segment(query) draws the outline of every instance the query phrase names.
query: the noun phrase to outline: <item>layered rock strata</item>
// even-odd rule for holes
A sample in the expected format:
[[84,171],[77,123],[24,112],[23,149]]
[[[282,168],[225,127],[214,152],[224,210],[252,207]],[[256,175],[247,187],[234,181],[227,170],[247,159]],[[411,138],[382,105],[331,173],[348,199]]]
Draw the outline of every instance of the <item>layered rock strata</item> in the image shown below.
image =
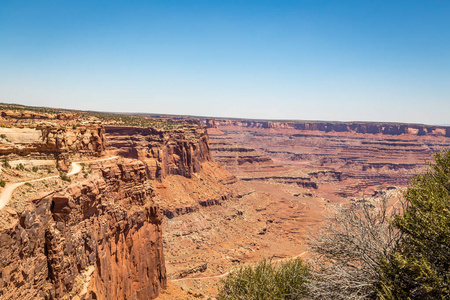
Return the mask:
[[127,160],[117,163],[113,163],[101,169],[101,176],[70,185],[64,189],[30,201],[26,209],[17,213],[16,221],[0,231],[0,299],[154,299],[166,285],[166,280],[161,228],[162,216],[152,200],[153,192],[147,181],[145,167],[141,162]]
[[241,178],[246,178],[250,173],[253,176],[260,176],[269,173],[273,174],[284,170],[281,166],[274,163],[272,159],[253,148],[240,145],[235,143],[222,134],[215,134],[215,130],[207,129],[211,137],[210,146],[214,161],[223,166],[229,171]]
[[[208,119],[203,121],[211,132],[213,155],[221,165],[230,170],[240,170],[239,177],[246,180],[269,181],[281,182],[282,177],[291,178],[292,171],[298,170],[317,175],[311,176],[310,184],[304,180],[304,187],[316,189],[318,194],[330,199],[346,198],[372,193],[376,190],[390,186],[406,186],[414,175],[418,173],[427,165],[426,161],[431,161],[434,153],[450,146],[449,132],[450,127],[411,124],[348,122],[288,122],[221,119]],[[267,161],[262,161],[259,157],[265,157],[286,169],[282,172],[275,168],[267,168]],[[253,162],[245,167],[235,167],[241,162],[251,158]],[[256,148],[260,156],[255,156],[256,152],[248,150]],[[320,172],[325,172],[327,176],[323,176]],[[340,176],[328,176],[334,173]],[[296,184],[303,184],[297,180]]]
[[168,130],[161,130],[153,128],[119,127],[105,127],[106,131],[108,150],[113,154],[141,160],[146,166],[147,174],[150,179],[158,179],[166,177],[168,175],[180,175],[184,177],[191,178],[193,174],[199,172],[202,167],[202,163],[207,162],[212,160],[210,154],[206,130],[203,126],[193,125],[186,125],[184,129]]
[[0,128],[0,155],[7,156],[11,158],[19,158],[25,156],[33,158],[55,158],[57,161],[58,170],[67,171],[71,154],[78,153],[84,156],[99,156],[103,154],[105,149],[105,138],[103,125],[90,124],[79,126],[68,126],[44,124],[18,128]]
[[219,128],[223,126],[233,126],[249,128],[276,129],[286,129],[308,131],[335,132],[343,132],[369,134],[375,134],[396,135],[407,134],[421,136],[443,136],[450,137],[450,127],[446,126],[436,126],[417,124],[388,123],[364,122],[332,122],[308,121],[310,122],[302,121],[281,122],[273,121],[218,119],[206,119],[202,121],[210,128]]

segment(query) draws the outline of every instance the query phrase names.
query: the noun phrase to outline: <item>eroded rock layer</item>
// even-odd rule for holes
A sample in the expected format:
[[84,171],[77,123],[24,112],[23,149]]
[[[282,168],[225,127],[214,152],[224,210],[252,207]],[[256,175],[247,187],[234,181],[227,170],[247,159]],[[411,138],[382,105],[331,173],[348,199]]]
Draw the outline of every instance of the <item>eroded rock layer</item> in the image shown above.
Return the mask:
[[[313,190],[327,199],[339,199],[370,194],[379,189],[385,189],[390,186],[406,186],[414,175],[421,171],[433,157],[434,153],[450,146],[450,127],[409,124],[384,123],[342,122],[288,122],[212,119],[203,121],[208,126],[212,141],[213,157],[223,166],[229,170],[238,170],[238,177],[250,181],[270,181],[302,185]],[[284,168],[284,172],[274,167],[268,168],[268,158],[271,164]]]
[[4,127],[0,128],[0,155],[7,156],[15,158],[27,156],[29,158],[52,158],[56,159],[58,168],[63,171],[67,171],[69,166],[70,155],[76,153],[86,156],[99,156],[103,154],[105,149],[105,139],[103,126],[95,124],[91,124],[76,126],[71,126],[44,124],[39,124],[32,126],[12,127],[8,128]]
[[207,124],[208,128],[215,128],[225,126],[234,126],[248,128],[277,129],[286,129],[306,131],[337,132],[341,132],[369,134],[375,134],[396,135],[407,134],[421,136],[443,136],[450,137],[450,127],[446,126],[436,126],[417,124],[388,123],[366,122],[331,122],[309,121],[278,121],[239,120],[223,119],[210,119],[203,121]]
[[30,201],[26,209],[17,213],[16,221],[0,231],[0,299],[154,299],[166,284],[165,266],[162,246],[161,215],[159,209],[152,200],[154,193],[148,184],[144,165],[138,161],[126,160],[118,163],[111,163],[101,169],[101,176],[94,176],[90,179],[70,185],[64,189]]
[[170,130],[162,130],[151,128],[121,127],[106,127],[106,131],[108,150],[113,154],[131,158],[139,159],[145,163],[147,170],[148,177],[151,179],[157,179],[165,177],[168,175],[179,175],[190,178],[193,174],[201,170],[203,162],[211,161],[206,128],[196,125],[186,125],[184,129]]

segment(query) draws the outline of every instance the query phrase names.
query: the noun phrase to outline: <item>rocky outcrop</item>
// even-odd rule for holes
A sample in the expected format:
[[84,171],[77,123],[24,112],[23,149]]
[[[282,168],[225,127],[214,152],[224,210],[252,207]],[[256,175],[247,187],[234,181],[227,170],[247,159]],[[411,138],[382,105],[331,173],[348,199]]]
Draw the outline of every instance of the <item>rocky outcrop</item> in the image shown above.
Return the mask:
[[281,183],[286,184],[293,184],[306,188],[312,188],[317,189],[318,185],[315,181],[311,180],[311,177],[307,176],[307,177],[300,175],[291,174],[287,174],[285,175],[261,176],[258,177],[254,176],[245,177],[241,177],[239,178],[245,181],[260,181],[265,182],[269,181]]
[[70,155],[74,153],[79,153],[85,156],[99,156],[103,154],[105,149],[105,138],[103,125],[90,124],[78,126],[68,126],[44,124],[40,124],[33,127],[9,128],[0,128],[0,154],[12,156],[29,156],[38,158],[47,157],[56,159],[58,168],[62,171],[67,171],[69,165]]
[[75,120],[79,118],[81,116],[78,114],[54,114],[38,113],[30,111],[19,111],[3,110],[0,114],[2,118],[21,119],[29,119],[33,120],[46,119],[54,119],[67,121],[70,120]]
[[141,162],[128,160],[102,169],[102,176],[69,186],[65,189],[31,201],[25,210],[18,213],[16,221],[8,227],[0,230],[0,299],[154,299],[166,284],[166,280],[161,228],[162,216],[158,208],[152,201],[152,190],[147,183],[145,168]]
[[327,122],[313,121],[309,122],[303,121],[289,121],[285,122],[269,121],[247,120],[215,119],[206,119],[202,121],[210,128],[220,128],[223,126],[236,126],[248,128],[277,129],[284,129],[329,132],[344,132],[368,134],[375,134],[396,135],[407,134],[421,136],[429,135],[430,136],[450,136],[450,127],[442,126],[437,126],[414,124],[367,122]]
[[120,155],[124,157],[139,159],[145,163],[148,176],[151,179],[158,179],[170,175],[180,175],[189,178],[194,174],[201,170],[203,162],[211,161],[211,157],[206,130],[203,126],[195,125],[186,125],[185,128],[172,130],[161,130],[153,128],[119,127],[106,127],[107,149],[111,154]]

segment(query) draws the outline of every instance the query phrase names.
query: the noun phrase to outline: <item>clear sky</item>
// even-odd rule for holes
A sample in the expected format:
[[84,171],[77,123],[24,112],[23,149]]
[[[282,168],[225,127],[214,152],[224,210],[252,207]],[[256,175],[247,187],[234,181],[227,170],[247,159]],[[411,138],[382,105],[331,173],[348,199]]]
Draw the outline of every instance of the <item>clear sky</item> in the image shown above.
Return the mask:
[[450,124],[450,1],[414,0],[397,1],[355,0],[235,1],[231,0],[181,1],[162,0],[156,1],[103,1],[91,0],[41,1],[0,0],[0,102],[92,110],[276,119],[388,121],[445,124]]

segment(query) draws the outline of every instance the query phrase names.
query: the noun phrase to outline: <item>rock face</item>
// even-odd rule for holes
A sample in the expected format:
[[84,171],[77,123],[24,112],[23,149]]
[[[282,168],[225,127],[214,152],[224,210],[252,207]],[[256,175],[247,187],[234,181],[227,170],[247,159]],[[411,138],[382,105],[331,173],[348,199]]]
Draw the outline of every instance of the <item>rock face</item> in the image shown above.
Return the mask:
[[184,128],[173,130],[160,130],[152,128],[120,127],[106,127],[107,147],[108,153],[140,160],[145,164],[148,178],[153,181],[163,214],[170,219],[180,215],[187,214],[198,211],[200,207],[210,205],[218,205],[231,197],[232,192],[227,185],[235,182],[236,178],[218,165],[212,162],[207,133],[204,126],[192,124],[185,124]]
[[157,206],[152,202],[153,192],[147,182],[145,167],[141,162],[126,160],[101,169],[102,175],[79,183],[70,185],[64,190],[51,193],[41,198],[33,200],[24,211],[18,213],[17,221],[6,228],[0,230],[0,299],[154,299],[166,285],[165,265],[163,256],[161,227],[162,217]]
[[0,139],[0,154],[4,155],[29,156],[39,158],[45,157],[56,159],[58,168],[62,171],[67,171],[70,154],[77,153],[89,156],[99,156],[103,154],[105,149],[105,138],[103,126],[94,124],[72,127],[71,126],[49,125],[42,124],[34,127],[20,128],[0,128],[0,135],[4,137]]
[[152,128],[120,127],[105,127],[108,150],[113,154],[125,157],[139,159],[145,163],[148,176],[151,179],[159,179],[171,175],[180,175],[189,178],[195,173],[200,171],[204,162],[211,161],[211,157],[209,149],[207,132],[204,127],[196,125],[186,125],[184,129],[180,130],[160,130]]
[[215,128],[225,126],[235,126],[249,128],[276,129],[286,129],[311,131],[334,132],[347,132],[351,133],[396,135],[407,134],[422,136],[450,136],[450,127],[442,126],[435,126],[416,124],[388,123],[348,122],[308,122],[300,121],[284,122],[268,121],[246,120],[212,119],[207,119],[202,121],[210,128]]
[[37,113],[30,111],[23,111],[19,112],[7,110],[5,110],[1,112],[1,117],[5,118],[18,119],[30,119],[34,120],[43,119],[47,119],[68,120],[75,120],[79,118],[81,116],[78,114],[45,114]]

